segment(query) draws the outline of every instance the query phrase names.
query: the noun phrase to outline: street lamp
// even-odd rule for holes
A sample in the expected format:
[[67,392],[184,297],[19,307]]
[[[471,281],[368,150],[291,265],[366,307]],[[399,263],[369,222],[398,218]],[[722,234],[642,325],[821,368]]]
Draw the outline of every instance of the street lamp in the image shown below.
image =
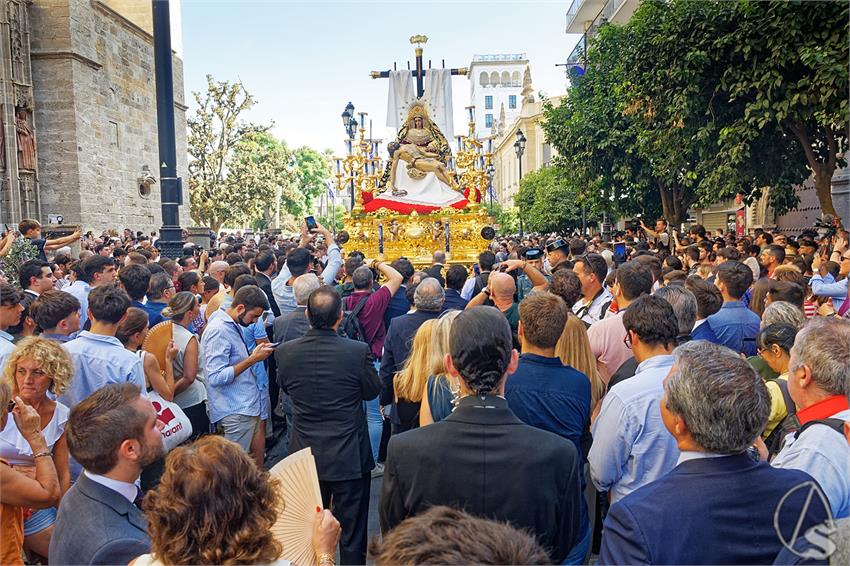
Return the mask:
[[355,108],[352,102],[349,101],[341,115],[344,127],[349,138],[350,139],[354,139],[358,123],[353,117]]
[[489,180],[489,185],[488,189],[490,202],[490,214],[492,217],[493,211],[493,180],[495,173],[495,167],[491,161],[487,166],[486,170]]
[[[518,129],[516,135],[516,139],[514,146],[518,161],[519,173],[518,188],[522,178],[522,156],[523,156],[527,139],[523,133],[522,130]],[[524,236],[522,216],[521,209],[519,212],[519,221],[520,237]]]

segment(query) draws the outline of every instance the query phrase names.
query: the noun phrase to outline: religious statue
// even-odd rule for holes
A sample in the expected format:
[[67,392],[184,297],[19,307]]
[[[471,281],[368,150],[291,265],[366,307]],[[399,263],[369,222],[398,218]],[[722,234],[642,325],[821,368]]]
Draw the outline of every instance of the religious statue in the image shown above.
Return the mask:
[[28,123],[27,116],[27,109],[20,107],[16,109],[16,127],[18,151],[18,164],[19,170],[25,170],[34,171],[36,168],[36,147],[34,134]]
[[451,151],[446,139],[435,124],[430,120],[426,106],[422,101],[416,100],[411,104],[406,122],[399,131],[396,141],[389,143],[387,147],[390,155],[381,183],[383,190],[381,197],[403,203],[443,206],[449,206],[463,199],[455,175],[447,168]]

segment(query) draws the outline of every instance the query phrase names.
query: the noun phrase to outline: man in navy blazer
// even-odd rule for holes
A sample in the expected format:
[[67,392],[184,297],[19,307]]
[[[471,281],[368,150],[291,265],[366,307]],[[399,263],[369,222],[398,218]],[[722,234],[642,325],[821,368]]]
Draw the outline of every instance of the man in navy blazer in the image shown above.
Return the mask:
[[767,424],[771,401],[766,387],[747,362],[730,349],[701,340],[687,343],[674,351],[675,363],[665,382],[665,393],[659,405],[665,426],[675,438],[681,453],[677,466],[665,476],[631,493],[613,505],[605,521],[599,564],[771,564],[784,546],[827,518],[828,508],[816,482],[805,472],[776,469],[751,457],[748,450]]
[[68,447],[72,456],[83,466],[84,472],[62,499],[49,546],[49,564],[126,564],[135,558],[150,551],[150,540],[147,533],[147,523],[137,504],[142,494],[135,484],[143,468],[160,458],[164,451],[161,433],[162,426],[149,400],[140,396],[138,388],[131,384],[111,384],[97,391],[72,409],[66,430]]
[[468,300],[461,297],[460,293],[468,277],[468,271],[463,265],[457,264],[452,266],[446,271],[445,298],[443,310],[465,310]]

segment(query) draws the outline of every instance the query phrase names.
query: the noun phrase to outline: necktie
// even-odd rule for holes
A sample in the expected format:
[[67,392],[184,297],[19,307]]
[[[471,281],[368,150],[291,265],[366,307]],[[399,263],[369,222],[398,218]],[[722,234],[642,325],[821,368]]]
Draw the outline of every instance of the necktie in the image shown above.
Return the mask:
[[137,508],[141,509],[142,507],[142,502],[144,497],[144,493],[137,487],[137,491],[136,496],[134,499],[133,503]]

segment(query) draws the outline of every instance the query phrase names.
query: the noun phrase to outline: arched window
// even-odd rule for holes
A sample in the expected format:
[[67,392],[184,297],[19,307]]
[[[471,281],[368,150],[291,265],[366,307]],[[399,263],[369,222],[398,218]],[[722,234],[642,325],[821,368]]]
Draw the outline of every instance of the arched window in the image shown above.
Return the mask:
[[521,80],[521,79],[519,71],[514,71],[512,74],[512,86],[520,86]]
[[489,76],[487,72],[486,72],[481,71],[479,81],[481,86],[488,86],[489,84]]
[[499,86],[500,82],[499,77],[499,73],[495,71],[492,71],[490,75],[490,82],[491,86]]
[[511,80],[510,73],[506,71],[503,71],[501,75],[501,84],[504,86],[510,86],[511,82]]

